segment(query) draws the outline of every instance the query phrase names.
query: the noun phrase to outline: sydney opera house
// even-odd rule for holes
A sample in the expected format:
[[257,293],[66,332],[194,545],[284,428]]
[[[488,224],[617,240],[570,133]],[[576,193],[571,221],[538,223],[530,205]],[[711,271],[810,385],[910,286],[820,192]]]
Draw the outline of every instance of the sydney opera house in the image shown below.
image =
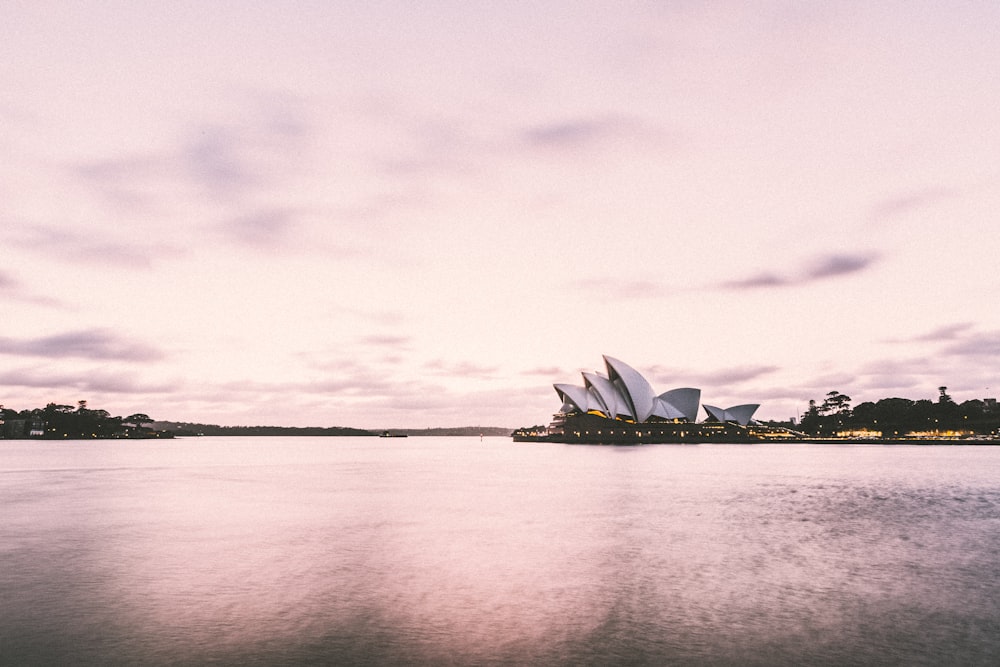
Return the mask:
[[580,443],[609,443],[750,442],[775,437],[769,428],[757,424],[751,420],[760,404],[746,404],[725,408],[701,403],[707,414],[703,421],[697,422],[702,390],[694,388],[677,388],[658,395],[638,371],[618,359],[604,355],[606,374],[583,372],[583,385],[555,384],[555,389],[563,404],[546,429],[520,429],[514,433],[514,440]]

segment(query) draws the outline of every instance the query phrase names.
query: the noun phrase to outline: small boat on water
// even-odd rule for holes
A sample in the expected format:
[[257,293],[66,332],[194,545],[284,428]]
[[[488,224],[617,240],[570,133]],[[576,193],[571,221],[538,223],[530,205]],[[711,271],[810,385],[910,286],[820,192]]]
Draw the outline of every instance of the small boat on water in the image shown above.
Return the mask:
[[409,436],[404,433],[392,433],[389,431],[383,431],[378,437],[385,438],[404,438]]

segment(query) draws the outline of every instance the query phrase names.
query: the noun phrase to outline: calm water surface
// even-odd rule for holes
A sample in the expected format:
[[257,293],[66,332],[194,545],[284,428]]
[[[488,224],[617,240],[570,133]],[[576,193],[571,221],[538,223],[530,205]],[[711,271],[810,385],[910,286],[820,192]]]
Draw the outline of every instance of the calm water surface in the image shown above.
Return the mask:
[[1000,447],[749,446],[727,445],[616,447],[515,444],[504,438],[203,438],[160,442],[0,442],[0,664],[206,664],[745,665],[805,664],[994,665],[1000,660]]

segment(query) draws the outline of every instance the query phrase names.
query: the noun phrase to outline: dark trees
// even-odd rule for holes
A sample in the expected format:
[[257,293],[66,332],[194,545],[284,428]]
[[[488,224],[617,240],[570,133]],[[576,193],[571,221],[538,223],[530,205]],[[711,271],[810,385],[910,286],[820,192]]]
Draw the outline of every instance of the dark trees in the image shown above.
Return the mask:
[[[127,421],[133,426],[127,426],[119,416],[112,416],[107,410],[87,408],[87,401],[80,400],[76,408],[68,405],[49,403],[45,407],[17,412],[5,409],[0,412],[0,423],[6,422],[0,429],[0,437],[37,437],[67,439],[113,438],[126,437],[160,437],[167,434],[160,434],[143,426],[153,421],[148,415],[138,413],[130,416]],[[14,423],[19,421],[21,425],[15,428]],[[16,433],[24,435],[10,435]]]
[[822,405],[817,407],[815,401],[810,401],[810,409],[801,418],[801,430],[814,435],[829,435],[848,428],[880,431],[884,437],[895,437],[914,432],[940,432],[960,430],[984,434],[995,433],[1000,427],[1000,410],[992,410],[988,403],[978,400],[969,400],[957,406],[946,392],[947,387],[939,387],[939,397],[937,403],[927,399],[913,400],[896,397],[861,403],[851,411],[849,404],[850,398],[835,391],[829,392]]
[[154,420],[144,413],[135,413],[123,419],[123,423],[132,425],[138,429],[142,429],[144,424],[153,422]]

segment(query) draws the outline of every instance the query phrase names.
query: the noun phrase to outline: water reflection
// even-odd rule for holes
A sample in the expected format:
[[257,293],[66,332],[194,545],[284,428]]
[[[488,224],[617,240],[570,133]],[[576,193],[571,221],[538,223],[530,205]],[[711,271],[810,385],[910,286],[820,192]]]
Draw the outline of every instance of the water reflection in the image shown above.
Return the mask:
[[1000,649],[1000,586],[991,575],[1000,553],[1000,492],[991,478],[1000,448],[672,447],[627,448],[515,445],[505,440],[410,439],[389,444],[373,439],[203,439],[140,447],[115,443],[0,445],[0,502],[5,512],[0,553],[0,662],[24,664],[80,663],[595,664],[988,664]]

